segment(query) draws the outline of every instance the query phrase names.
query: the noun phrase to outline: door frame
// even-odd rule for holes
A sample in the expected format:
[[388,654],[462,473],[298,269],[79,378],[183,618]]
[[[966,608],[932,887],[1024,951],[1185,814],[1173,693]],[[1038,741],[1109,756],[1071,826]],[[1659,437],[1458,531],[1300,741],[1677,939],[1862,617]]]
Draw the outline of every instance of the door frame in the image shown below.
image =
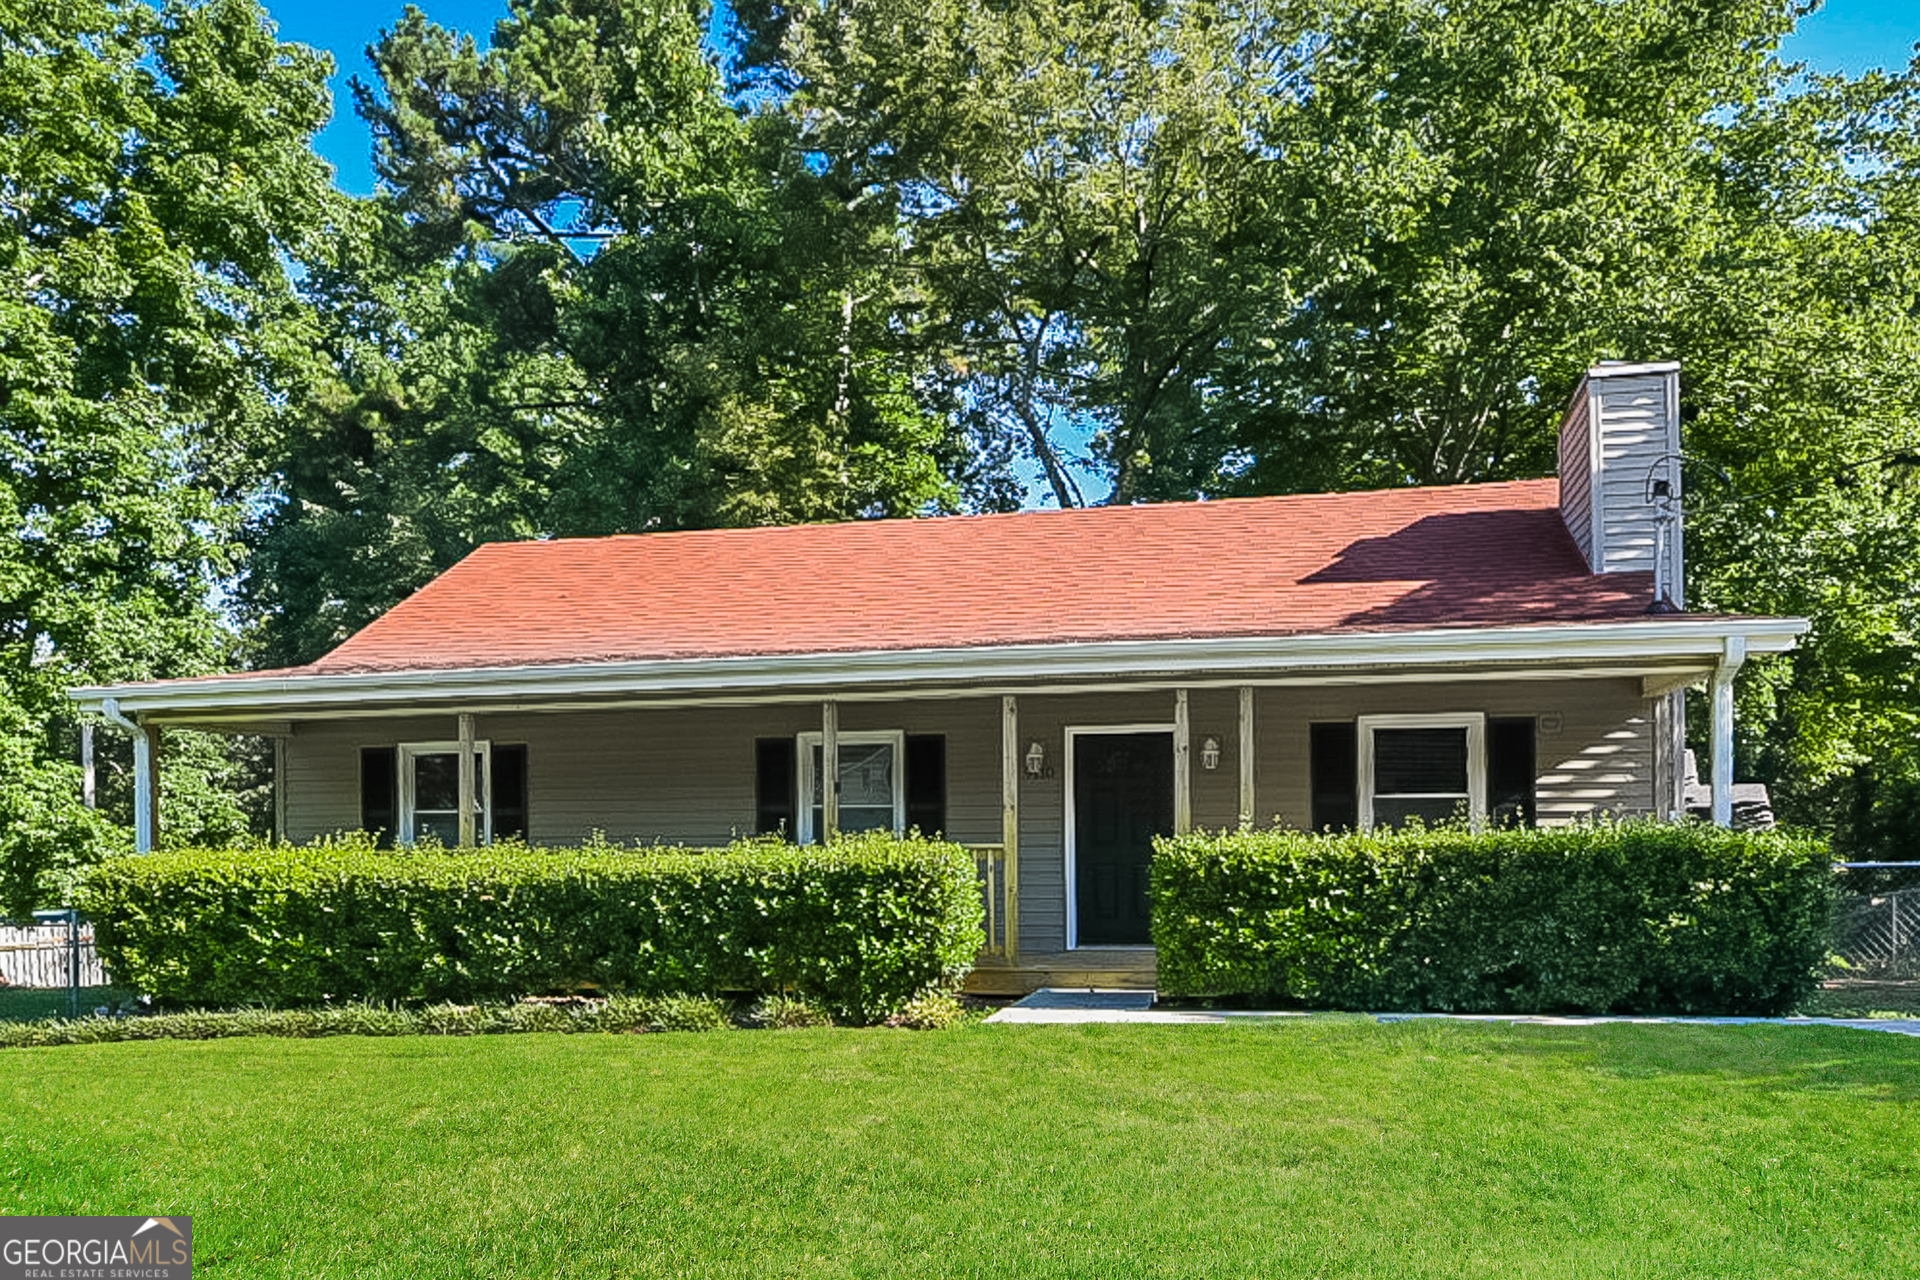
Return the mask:
[[[1171,737],[1177,729],[1173,722],[1088,725],[1069,725],[1064,728],[1064,841],[1066,929],[1066,950],[1078,949],[1076,816],[1077,804],[1074,773],[1076,740],[1082,736],[1149,734],[1165,733]],[[1153,950],[1151,943],[1102,946],[1098,950]]]

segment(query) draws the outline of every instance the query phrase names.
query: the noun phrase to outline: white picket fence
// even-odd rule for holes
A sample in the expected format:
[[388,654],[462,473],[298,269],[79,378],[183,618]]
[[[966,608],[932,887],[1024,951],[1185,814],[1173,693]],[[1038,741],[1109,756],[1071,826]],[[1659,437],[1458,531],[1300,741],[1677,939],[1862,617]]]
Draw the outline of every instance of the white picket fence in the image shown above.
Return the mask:
[[0,923],[0,986],[48,989],[61,989],[105,985],[106,977],[94,944],[93,925],[83,920],[69,921],[64,912],[40,913],[31,924],[24,921]]

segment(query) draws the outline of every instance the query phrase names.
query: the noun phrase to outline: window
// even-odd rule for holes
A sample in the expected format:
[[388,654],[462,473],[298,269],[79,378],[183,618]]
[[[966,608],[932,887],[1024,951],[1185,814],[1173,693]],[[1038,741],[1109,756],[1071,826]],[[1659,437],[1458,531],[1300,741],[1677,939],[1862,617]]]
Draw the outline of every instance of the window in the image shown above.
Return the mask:
[[[411,843],[430,835],[448,847],[459,844],[459,743],[435,742],[363,749],[361,753],[361,828],[375,834],[382,847]],[[476,843],[526,836],[528,816],[527,749],[523,744],[494,746],[484,741],[474,742],[475,773],[474,832]]]
[[1431,824],[1464,817],[1476,825],[1484,823],[1487,813],[1486,718],[1478,713],[1459,715],[1362,716],[1357,720],[1359,827],[1398,826],[1416,818]]
[[[459,744],[455,742],[403,744],[399,749],[400,769],[399,841],[406,845],[431,835],[446,847],[459,844]],[[474,747],[474,842],[489,843],[492,837],[490,817],[489,743],[476,740]]]
[[[794,810],[800,745],[791,737],[768,737],[755,739],[755,776],[756,830],[761,834],[783,834],[789,839],[796,839],[801,828]],[[946,824],[946,740],[944,735],[904,735],[904,825],[929,836],[944,832]],[[820,824],[817,788],[811,781],[818,772],[820,734],[803,735],[810,757],[809,792],[814,798],[806,836],[816,838]],[[842,735],[843,795],[842,830],[857,829],[847,826],[845,779],[848,735]]]
[[[898,731],[838,734],[839,766],[839,829],[845,833],[873,830],[903,831],[905,819],[904,734]],[[802,844],[818,841],[823,825],[821,774],[823,746],[820,732],[798,734],[800,778],[799,794],[809,800],[799,811],[799,839]]]

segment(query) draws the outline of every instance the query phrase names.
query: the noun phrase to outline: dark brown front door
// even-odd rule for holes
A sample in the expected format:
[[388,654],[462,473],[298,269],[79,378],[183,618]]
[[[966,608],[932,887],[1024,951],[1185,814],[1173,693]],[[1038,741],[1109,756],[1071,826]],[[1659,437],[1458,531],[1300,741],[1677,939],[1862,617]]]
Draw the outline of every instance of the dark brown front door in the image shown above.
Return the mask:
[[1074,844],[1078,946],[1147,944],[1151,942],[1148,887],[1153,838],[1173,832],[1172,737],[1163,733],[1077,734],[1074,739]]

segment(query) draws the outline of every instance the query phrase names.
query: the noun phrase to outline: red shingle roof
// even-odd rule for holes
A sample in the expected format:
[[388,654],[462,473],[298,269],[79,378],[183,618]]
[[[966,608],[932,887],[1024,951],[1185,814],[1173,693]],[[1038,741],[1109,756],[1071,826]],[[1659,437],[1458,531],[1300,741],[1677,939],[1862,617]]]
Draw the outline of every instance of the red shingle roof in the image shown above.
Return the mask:
[[1592,575],[1561,521],[1556,480],[999,515],[486,544],[300,674],[480,667],[1137,639],[1249,636],[1637,619],[1651,598],[1650,574]]

